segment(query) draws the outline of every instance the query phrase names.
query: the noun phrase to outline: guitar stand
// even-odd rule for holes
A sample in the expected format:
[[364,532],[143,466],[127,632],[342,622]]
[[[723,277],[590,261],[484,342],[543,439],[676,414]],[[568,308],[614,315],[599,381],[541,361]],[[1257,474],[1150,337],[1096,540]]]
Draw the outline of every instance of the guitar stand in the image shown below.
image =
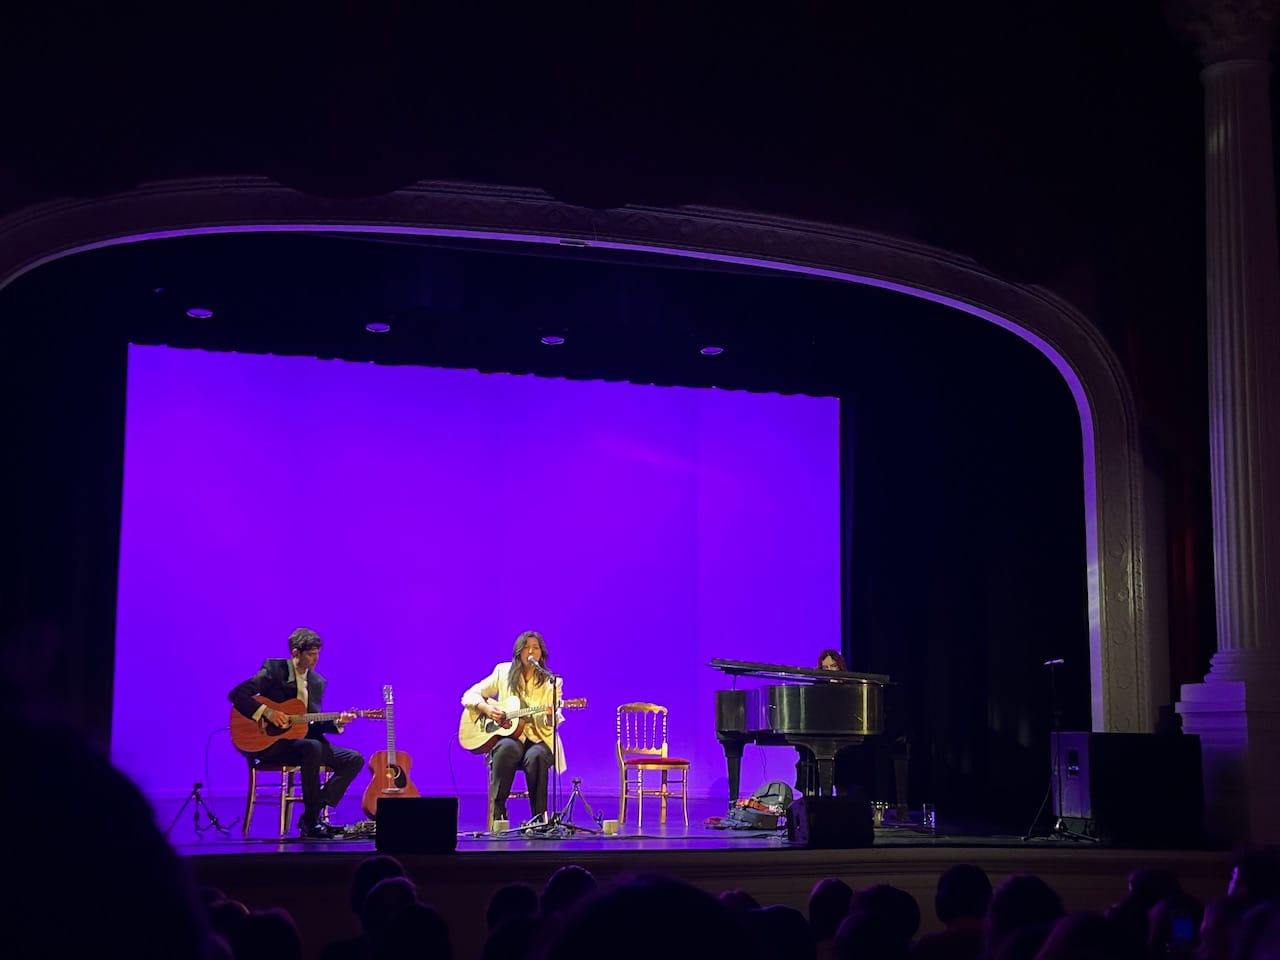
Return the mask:
[[[187,807],[194,801],[193,814],[193,826],[198,837],[202,839],[205,832],[214,828],[221,837],[231,838],[230,828],[239,823],[239,817],[228,825],[222,824],[201,793],[203,786],[202,782],[194,782],[192,789],[164,832],[164,837],[168,838]],[[207,816],[208,823],[201,823],[201,811]]]
[[581,778],[573,777],[572,782],[572,790],[563,809],[541,823],[532,821],[520,829],[526,832],[550,838],[562,838],[579,833],[600,834],[603,830],[579,826],[572,822],[572,811],[576,800],[581,800],[587,814],[598,826],[602,822],[603,814],[595,812],[580,790]]

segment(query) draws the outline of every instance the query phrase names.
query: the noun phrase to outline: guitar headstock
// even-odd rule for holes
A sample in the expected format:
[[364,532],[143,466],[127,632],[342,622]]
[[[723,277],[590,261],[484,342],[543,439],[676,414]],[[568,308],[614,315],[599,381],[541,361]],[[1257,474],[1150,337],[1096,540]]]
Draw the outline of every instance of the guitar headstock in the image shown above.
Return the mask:
[[389,684],[382,687],[382,693],[385,704],[389,707],[393,706],[394,702],[393,691],[393,686]]

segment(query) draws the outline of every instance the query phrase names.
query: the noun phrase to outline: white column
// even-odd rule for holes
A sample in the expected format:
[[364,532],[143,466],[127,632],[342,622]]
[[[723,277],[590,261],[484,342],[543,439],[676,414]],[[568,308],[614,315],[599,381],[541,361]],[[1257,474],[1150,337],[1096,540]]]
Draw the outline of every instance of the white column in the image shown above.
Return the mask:
[[1278,252],[1269,93],[1269,45],[1277,7],[1273,0],[1194,0],[1194,23],[1204,64],[1209,394],[1213,536],[1218,648],[1204,683],[1184,685],[1178,709],[1186,732],[1202,737],[1208,826],[1211,833],[1231,843],[1280,841],[1280,256]]

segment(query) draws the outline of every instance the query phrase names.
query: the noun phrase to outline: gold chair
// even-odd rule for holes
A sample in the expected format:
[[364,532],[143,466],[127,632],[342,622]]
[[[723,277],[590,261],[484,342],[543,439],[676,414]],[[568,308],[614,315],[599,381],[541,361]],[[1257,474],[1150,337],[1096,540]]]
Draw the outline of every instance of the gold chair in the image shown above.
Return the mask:
[[[660,823],[666,824],[668,798],[681,799],[685,826],[688,825],[687,798],[687,782],[690,763],[686,759],[670,756],[667,737],[668,708],[654,703],[634,702],[620,705],[617,709],[617,756],[620,778],[619,824],[625,823],[628,799],[637,800],[637,829],[642,825],[644,796],[657,796],[660,800]],[[645,787],[645,773],[656,770],[660,775],[658,787]]]
[[[247,756],[249,780],[245,812],[242,823],[242,836],[248,837],[255,805],[259,802],[279,804],[279,837],[288,837],[291,806],[303,802],[300,778],[301,766],[268,762],[253,756]],[[259,774],[278,774],[278,779],[271,782],[260,782]],[[333,772],[328,766],[321,766],[321,785]]]
[[[486,820],[487,831],[492,832],[494,821],[493,811],[494,807],[494,797],[496,786],[496,776],[493,765],[492,753],[486,755],[486,767],[488,771],[487,808]],[[526,799],[530,796],[528,790],[513,790],[509,793],[509,799]],[[508,808],[508,816],[510,816],[510,809]]]

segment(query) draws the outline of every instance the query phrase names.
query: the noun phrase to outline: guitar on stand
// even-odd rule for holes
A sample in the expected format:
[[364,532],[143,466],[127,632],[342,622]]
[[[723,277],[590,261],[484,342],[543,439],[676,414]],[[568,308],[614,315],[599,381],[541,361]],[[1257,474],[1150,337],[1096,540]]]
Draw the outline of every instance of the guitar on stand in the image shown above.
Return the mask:
[[413,761],[407,753],[397,750],[395,743],[393,687],[386,684],[383,689],[387,727],[387,750],[378,751],[370,757],[368,764],[372,779],[363,796],[362,810],[369,819],[376,820],[378,801],[386,797],[419,797],[419,791],[409,777],[409,768]]

